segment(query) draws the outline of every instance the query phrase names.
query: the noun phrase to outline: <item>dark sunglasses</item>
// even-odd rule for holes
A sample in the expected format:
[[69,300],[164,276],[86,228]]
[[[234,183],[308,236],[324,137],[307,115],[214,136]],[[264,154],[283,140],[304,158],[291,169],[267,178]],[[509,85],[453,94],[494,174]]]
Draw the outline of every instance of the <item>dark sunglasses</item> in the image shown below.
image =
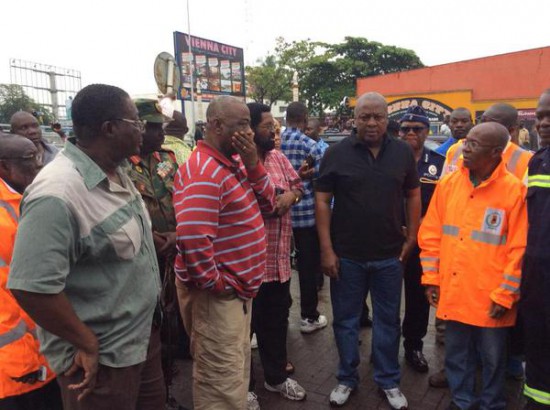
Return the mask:
[[417,126],[411,127],[404,126],[400,127],[399,131],[404,134],[408,134],[411,131],[413,131],[416,135],[427,128],[422,126]]

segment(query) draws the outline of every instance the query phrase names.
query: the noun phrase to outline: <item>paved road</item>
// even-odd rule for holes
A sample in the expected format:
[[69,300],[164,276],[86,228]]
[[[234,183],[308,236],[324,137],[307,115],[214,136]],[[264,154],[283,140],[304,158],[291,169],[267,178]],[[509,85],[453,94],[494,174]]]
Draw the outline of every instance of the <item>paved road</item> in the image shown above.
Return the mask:
[[[302,402],[292,402],[264,389],[263,384],[263,373],[257,350],[252,353],[258,381],[256,391],[259,397],[262,410],[330,409],[328,398],[331,391],[336,385],[335,373],[337,368],[338,358],[331,326],[332,318],[328,285],[319,294],[319,310],[329,318],[329,327],[309,335],[302,335],[299,330],[299,298],[298,279],[296,273],[292,280],[291,292],[294,300],[290,315],[288,342],[289,359],[295,364],[297,370],[293,377],[307,390],[307,399]],[[421,375],[408,367],[403,357],[404,353],[401,346],[400,359],[402,366],[402,378],[401,387],[409,402],[409,410],[446,410],[450,400],[449,391],[445,389],[435,389],[428,386],[428,376],[441,368],[443,361],[443,348],[435,344],[432,312],[431,324],[425,342],[424,352],[430,364],[430,373]],[[379,395],[373,380],[373,369],[369,361],[371,337],[371,329],[362,329],[361,334],[361,359],[360,370],[361,385],[352,396],[345,409],[391,409]],[[178,372],[173,388],[173,394],[180,404],[191,409],[192,404],[190,380],[192,364],[190,360],[178,362]],[[520,409],[521,383],[516,381],[507,381],[508,410]]]

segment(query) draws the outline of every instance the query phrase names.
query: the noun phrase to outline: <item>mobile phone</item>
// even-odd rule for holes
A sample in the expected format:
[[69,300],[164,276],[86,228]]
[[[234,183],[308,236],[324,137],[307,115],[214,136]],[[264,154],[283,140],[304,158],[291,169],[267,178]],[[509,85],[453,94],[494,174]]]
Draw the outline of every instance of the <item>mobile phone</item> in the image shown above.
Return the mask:
[[309,154],[305,159],[306,162],[309,168],[313,168],[315,163],[315,159],[313,155]]

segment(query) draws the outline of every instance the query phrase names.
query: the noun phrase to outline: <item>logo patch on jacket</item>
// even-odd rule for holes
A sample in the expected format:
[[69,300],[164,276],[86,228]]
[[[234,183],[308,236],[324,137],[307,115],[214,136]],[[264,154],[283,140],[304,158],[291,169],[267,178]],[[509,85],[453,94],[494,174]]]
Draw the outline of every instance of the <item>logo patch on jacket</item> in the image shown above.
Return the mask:
[[484,217],[483,222],[482,231],[485,232],[497,235],[501,235],[502,231],[503,223],[505,216],[505,211],[501,209],[487,208]]

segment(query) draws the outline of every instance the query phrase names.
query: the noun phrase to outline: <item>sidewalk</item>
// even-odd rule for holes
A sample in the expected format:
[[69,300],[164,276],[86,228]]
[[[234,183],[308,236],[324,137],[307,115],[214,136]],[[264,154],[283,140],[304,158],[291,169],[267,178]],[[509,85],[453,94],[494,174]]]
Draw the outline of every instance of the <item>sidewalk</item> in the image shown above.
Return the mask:
[[[329,325],[324,329],[308,335],[302,335],[299,330],[299,291],[297,274],[294,273],[291,286],[292,297],[294,301],[290,313],[288,339],[288,356],[297,369],[293,377],[307,390],[307,400],[300,402],[293,402],[285,399],[277,394],[269,392],[263,387],[263,372],[257,351],[252,351],[257,380],[256,390],[262,410],[306,410],[329,409],[329,394],[337,383],[335,376],[338,362],[338,358],[331,325],[332,319],[328,280],[319,295],[319,310],[328,317]],[[428,376],[442,368],[444,348],[435,345],[435,329],[433,325],[433,309],[428,334],[424,340],[424,353],[430,365],[430,371],[426,374],[417,373],[408,366],[404,359],[402,345],[400,352],[400,360],[402,367],[401,389],[408,399],[410,410],[445,410],[449,404],[450,398],[448,389],[436,389],[429,387]],[[390,409],[385,400],[380,397],[373,379],[373,368],[369,362],[371,338],[371,328],[361,329],[361,363],[359,368],[361,384],[343,409]],[[191,361],[178,362],[178,373],[175,378],[172,390],[175,397],[182,406],[192,409],[191,386]],[[521,396],[522,382],[507,381],[508,410],[517,410],[521,408]]]

